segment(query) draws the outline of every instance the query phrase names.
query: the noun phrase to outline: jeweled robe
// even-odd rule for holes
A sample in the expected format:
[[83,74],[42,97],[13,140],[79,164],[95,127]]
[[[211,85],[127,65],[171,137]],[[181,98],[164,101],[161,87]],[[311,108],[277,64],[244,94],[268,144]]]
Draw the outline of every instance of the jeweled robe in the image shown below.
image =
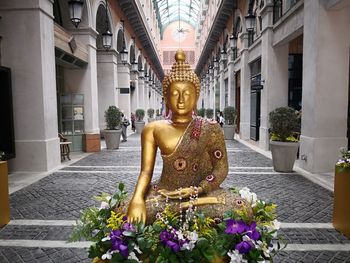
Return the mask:
[[198,206],[198,209],[204,212],[207,216],[216,217],[222,217],[223,213],[228,210],[242,209],[247,206],[246,201],[230,191],[226,189],[221,189],[220,186],[227,176],[228,170],[228,166],[227,155],[223,131],[217,122],[196,117],[191,122],[180,139],[173,153],[166,155],[162,155],[163,163],[163,167],[160,179],[151,185],[146,196],[147,224],[151,223],[155,220],[157,212],[162,212],[167,202],[174,209],[180,210],[180,202],[185,202],[189,199],[171,199],[165,200],[156,192],[161,189],[165,189],[170,191],[193,186],[201,186],[205,192],[198,197],[216,197],[223,202],[219,204],[214,204]]

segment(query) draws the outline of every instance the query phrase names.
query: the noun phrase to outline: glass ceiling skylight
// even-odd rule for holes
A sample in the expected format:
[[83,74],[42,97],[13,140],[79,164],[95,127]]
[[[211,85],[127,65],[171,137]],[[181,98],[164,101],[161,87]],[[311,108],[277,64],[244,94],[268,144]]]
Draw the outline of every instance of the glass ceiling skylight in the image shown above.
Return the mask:
[[157,18],[160,26],[161,32],[163,32],[166,26],[171,23],[180,20],[188,23],[194,26],[196,26],[200,9],[200,0],[154,0],[154,5],[156,9]]

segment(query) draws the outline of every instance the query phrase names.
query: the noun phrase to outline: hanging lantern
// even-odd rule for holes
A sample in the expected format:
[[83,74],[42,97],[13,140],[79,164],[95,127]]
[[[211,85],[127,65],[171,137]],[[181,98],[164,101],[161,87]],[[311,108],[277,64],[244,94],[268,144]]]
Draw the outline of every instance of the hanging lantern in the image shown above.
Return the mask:
[[120,51],[120,55],[121,61],[123,64],[126,64],[128,60],[128,52],[125,47],[124,47],[122,51]]
[[221,59],[222,61],[226,61],[227,59],[227,54],[225,50],[223,49],[221,52]]
[[233,51],[237,46],[237,38],[236,36],[232,34],[230,38],[230,47]]
[[131,64],[131,71],[136,72],[138,72],[138,64],[135,59],[134,59],[132,63]]
[[255,15],[254,15],[250,13],[246,16],[245,15],[245,20],[246,30],[249,31],[254,31],[255,19]]
[[83,8],[84,2],[81,0],[71,0],[68,2],[70,13],[70,19],[71,21],[74,25],[77,28],[81,21]]
[[112,38],[113,34],[108,30],[106,32],[102,34],[102,37],[103,47],[108,50],[109,49],[111,48],[112,44]]
[[138,70],[139,72],[139,76],[140,78],[144,78],[145,77],[145,73],[143,69],[144,68],[142,68]]

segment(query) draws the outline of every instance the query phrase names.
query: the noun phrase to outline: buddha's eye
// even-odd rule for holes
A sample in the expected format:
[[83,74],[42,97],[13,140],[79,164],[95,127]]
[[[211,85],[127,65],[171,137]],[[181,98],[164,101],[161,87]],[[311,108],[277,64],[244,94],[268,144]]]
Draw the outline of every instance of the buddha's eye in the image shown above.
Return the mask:
[[190,95],[190,91],[189,90],[185,90],[187,91],[184,91],[184,95]]
[[172,95],[175,96],[179,95],[178,94],[178,92],[179,91],[176,90],[172,91]]

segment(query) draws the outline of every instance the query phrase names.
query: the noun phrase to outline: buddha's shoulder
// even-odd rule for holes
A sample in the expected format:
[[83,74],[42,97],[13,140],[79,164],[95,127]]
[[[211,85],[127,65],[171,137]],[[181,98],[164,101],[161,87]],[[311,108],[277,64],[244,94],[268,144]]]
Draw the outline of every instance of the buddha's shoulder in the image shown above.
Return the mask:
[[143,130],[144,131],[148,132],[152,131],[152,132],[154,131],[166,129],[168,126],[169,128],[169,122],[166,120],[159,120],[151,122],[146,125],[145,126]]
[[197,117],[197,122],[199,122],[200,121],[202,129],[208,131],[217,131],[221,130],[221,128],[219,124],[214,120],[200,117]]

